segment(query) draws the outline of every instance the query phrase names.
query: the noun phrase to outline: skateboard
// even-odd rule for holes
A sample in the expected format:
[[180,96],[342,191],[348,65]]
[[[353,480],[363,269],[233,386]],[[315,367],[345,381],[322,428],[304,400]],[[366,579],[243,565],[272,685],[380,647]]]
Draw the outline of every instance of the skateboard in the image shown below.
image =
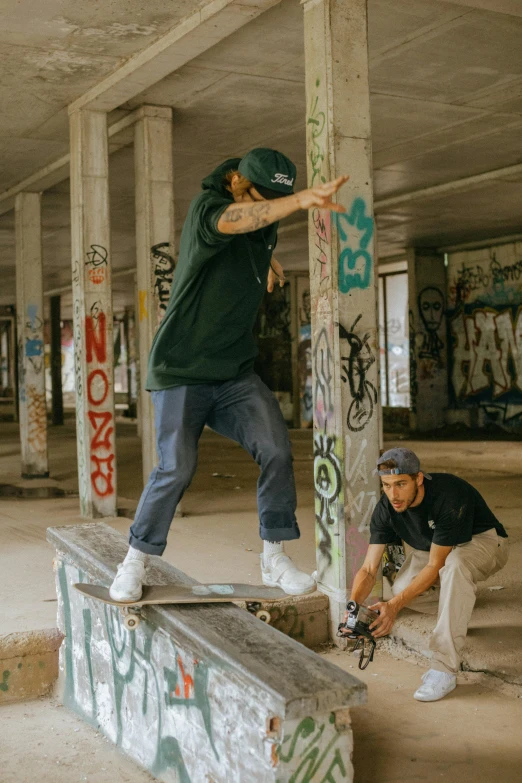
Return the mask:
[[80,583],[73,586],[83,595],[98,600],[106,604],[120,608],[123,618],[123,624],[129,630],[134,630],[141,624],[140,609],[144,605],[176,604],[224,603],[234,601],[246,602],[248,611],[264,622],[269,623],[271,619],[270,611],[262,608],[262,603],[279,601],[288,597],[284,591],[278,588],[251,585],[238,583],[224,584],[168,585],[156,585],[144,586],[142,597],[137,601],[128,603],[114,601],[110,596],[108,588],[102,586],[85,583]]

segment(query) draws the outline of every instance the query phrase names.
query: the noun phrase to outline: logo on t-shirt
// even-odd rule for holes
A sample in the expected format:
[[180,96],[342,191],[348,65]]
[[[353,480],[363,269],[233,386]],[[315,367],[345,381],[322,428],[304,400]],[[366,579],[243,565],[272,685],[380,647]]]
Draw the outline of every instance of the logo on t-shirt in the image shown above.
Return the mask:
[[428,520],[428,524],[431,529],[434,529],[435,527],[435,521],[433,520]]

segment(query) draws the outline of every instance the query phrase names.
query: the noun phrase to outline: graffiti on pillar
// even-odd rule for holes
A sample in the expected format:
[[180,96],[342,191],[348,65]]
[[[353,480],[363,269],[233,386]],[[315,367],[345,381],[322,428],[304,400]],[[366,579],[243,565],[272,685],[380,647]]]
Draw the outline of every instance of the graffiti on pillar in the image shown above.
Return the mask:
[[326,327],[322,327],[315,342],[313,357],[315,376],[315,412],[317,425],[320,429],[324,429],[334,411],[333,400],[333,356],[330,347],[329,335]]
[[321,718],[314,718],[310,716],[300,720],[295,720],[285,724],[285,735],[281,744],[277,749],[277,755],[280,761],[281,771],[285,770],[285,774],[277,778],[276,783],[283,783],[283,781],[295,781],[295,783],[311,783],[315,781],[326,783],[338,783],[351,777],[350,750],[350,740],[349,735],[338,730],[334,712]]
[[100,302],[95,302],[90,309],[90,315],[85,318],[85,338],[87,370],[87,382],[86,386],[88,407],[87,413],[90,424],[90,436],[89,445],[91,464],[91,487],[96,496],[104,498],[114,494],[113,476],[114,472],[114,419],[112,410],[102,410],[109,397],[111,385],[107,373],[107,330],[106,315]]
[[298,339],[297,358],[300,404],[300,419],[301,427],[306,428],[311,427],[313,422],[313,393],[312,368],[311,321],[310,281],[308,277],[297,277],[298,318],[299,323],[298,332]]
[[158,305],[158,315],[160,321],[168,305],[175,267],[175,260],[167,250],[170,246],[170,242],[163,242],[151,246],[151,256],[153,267],[153,272],[154,284],[153,289]]
[[353,202],[349,211],[345,213],[334,213],[340,241],[339,268],[339,290],[344,293],[348,293],[353,289],[367,289],[371,282],[373,266],[373,260],[371,252],[371,242],[374,232],[374,219],[367,211],[367,204],[363,198],[357,197]]
[[[320,94],[314,94],[311,99],[310,108],[308,113],[307,124],[311,128],[311,132],[309,148],[309,158],[311,166],[311,181],[310,186],[314,185],[317,177],[321,183],[326,182],[326,178],[321,172],[325,158],[326,136],[326,117],[325,112],[320,110],[319,106]],[[315,84],[316,92],[320,87],[320,80],[318,77]]]
[[353,432],[359,432],[363,430],[372,418],[377,401],[377,390],[373,383],[367,379],[368,372],[376,360],[370,344],[371,333],[367,332],[361,336],[355,331],[362,314],[360,314],[348,330],[342,324],[338,324],[340,341],[346,340],[349,348],[348,355],[343,355],[343,343],[341,343],[341,378],[343,382],[348,384],[351,401],[348,409],[347,420],[347,426]]
[[413,413],[416,413],[417,409],[416,405],[418,393],[418,382],[417,367],[416,344],[415,319],[413,311],[410,308],[409,313],[409,352],[410,374],[410,406]]
[[47,441],[47,417],[45,395],[44,391],[39,391],[36,386],[32,384],[28,384],[26,390],[27,420],[27,439],[29,444],[34,451],[41,451],[46,449]]
[[368,482],[371,475],[371,471],[368,466],[367,450],[368,442],[365,437],[354,443],[350,435],[345,436],[345,500],[344,509],[346,518],[357,524],[358,531],[363,532],[369,530],[371,517],[378,500],[377,491],[367,489]]
[[92,244],[89,251],[87,253],[87,258],[86,265],[88,269],[88,276],[91,282],[96,285],[102,284],[106,278],[106,269],[108,265],[108,252],[106,248],[101,245],[96,244]]
[[330,211],[315,209],[312,212],[312,219],[314,227],[314,259],[316,268],[319,267],[319,296],[326,295],[328,288],[328,282],[331,276],[330,271],[330,261],[329,248],[331,240],[331,226]]
[[342,473],[340,460],[335,452],[336,437],[319,434],[314,437],[314,470],[316,527],[318,536],[318,547],[327,567],[332,564],[332,528],[338,521],[336,503],[340,496],[342,487]]
[[441,337],[444,333],[443,317],[445,312],[444,301],[444,295],[438,287],[428,286],[421,291],[418,297],[418,310],[423,328],[418,332],[416,340],[420,374],[422,380],[435,378],[439,371],[445,367],[444,356],[445,342]]

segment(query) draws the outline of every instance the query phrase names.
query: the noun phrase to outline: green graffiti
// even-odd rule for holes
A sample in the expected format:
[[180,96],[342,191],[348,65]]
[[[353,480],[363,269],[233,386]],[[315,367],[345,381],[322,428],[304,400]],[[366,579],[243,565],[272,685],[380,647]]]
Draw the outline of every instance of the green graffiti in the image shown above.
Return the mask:
[[72,647],[73,640],[72,633],[72,629],[71,608],[67,580],[64,562],[60,561],[58,569],[58,577],[63,603],[65,641],[64,639],[65,661],[65,674],[64,703],[68,706],[75,706],[76,703],[75,694]]
[[164,675],[166,688],[165,699],[166,706],[196,707],[201,713],[206,731],[215,757],[219,762],[219,756],[213,740],[210,707],[208,696],[208,678],[209,674],[208,667],[200,661],[195,663],[194,674],[193,678],[185,672],[181,658],[178,653],[176,657],[177,665],[176,671],[164,666]]
[[[311,100],[309,115],[307,119],[307,125],[311,125],[311,135],[308,155],[310,160],[312,172],[311,181],[310,185],[313,186],[317,175],[322,183],[326,183],[326,178],[321,174],[321,170],[325,155],[324,145],[325,139],[320,139],[325,130],[326,122],[326,116],[324,112],[318,110],[319,95],[315,95]],[[316,88],[320,87],[320,80],[316,79]]]
[[5,692],[7,692],[9,688],[8,684],[8,680],[11,674],[9,670],[4,670],[3,672],[3,676],[2,681],[0,684],[0,691]]
[[171,736],[162,737],[159,747],[157,756],[151,771],[154,776],[158,776],[165,770],[174,768],[178,774],[178,779],[179,783],[191,783],[190,777],[185,766],[178,741]]
[[[340,749],[334,747],[340,736],[335,726],[335,715],[331,712],[328,721],[319,726],[312,717],[304,718],[298,725],[293,734],[284,738],[278,749],[278,755],[282,764],[292,764],[293,771],[291,777],[287,778],[287,783],[338,783],[342,778],[347,778],[347,773]],[[335,733],[323,749],[323,735],[333,728]],[[331,756],[331,760],[324,774],[320,772],[322,766]],[[337,769],[339,776],[333,776]],[[279,778],[276,783],[284,783]],[[285,744],[289,748],[284,751]]]
[[92,717],[95,721],[97,714],[97,708],[96,691],[94,683],[94,678],[92,664],[92,654],[91,650],[92,632],[92,617],[90,609],[84,608],[82,613],[83,617],[84,629],[85,634],[84,639],[85,656],[87,663],[89,675],[89,683],[91,692],[92,708]]

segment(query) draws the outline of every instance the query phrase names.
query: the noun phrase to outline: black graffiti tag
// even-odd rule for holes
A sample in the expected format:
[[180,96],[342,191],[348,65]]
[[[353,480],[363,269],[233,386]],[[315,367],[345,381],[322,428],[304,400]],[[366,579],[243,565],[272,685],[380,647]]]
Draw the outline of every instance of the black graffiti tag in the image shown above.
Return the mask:
[[87,266],[91,265],[95,268],[100,266],[107,265],[108,252],[106,248],[100,245],[92,244],[91,249],[87,254],[88,259],[89,259],[86,263]]
[[341,366],[342,372],[341,377],[344,383],[348,383],[352,399],[347,416],[347,426],[353,432],[359,432],[364,429],[373,416],[374,407],[377,402],[377,391],[375,387],[367,378],[367,373],[369,369],[376,361],[369,344],[370,333],[366,333],[362,338],[357,335],[354,330],[363,314],[359,314],[348,332],[342,325],[338,323],[340,339],[347,340],[350,351],[348,356],[341,356]]
[[332,561],[331,549],[332,545],[330,527],[337,521],[333,515],[333,506],[341,491],[341,467],[335,452],[335,438],[324,435],[317,435],[314,440],[314,477],[316,498],[318,502],[316,506],[316,522],[321,534],[318,548],[329,566]]
[[159,308],[165,312],[169,300],[175,265],[174,258],[163,248],[168,248],[170,243],[164,242],[152,246],[151,251],[151,256],[155,263],[154,270],[154,290],[157,296],[159,304]]

